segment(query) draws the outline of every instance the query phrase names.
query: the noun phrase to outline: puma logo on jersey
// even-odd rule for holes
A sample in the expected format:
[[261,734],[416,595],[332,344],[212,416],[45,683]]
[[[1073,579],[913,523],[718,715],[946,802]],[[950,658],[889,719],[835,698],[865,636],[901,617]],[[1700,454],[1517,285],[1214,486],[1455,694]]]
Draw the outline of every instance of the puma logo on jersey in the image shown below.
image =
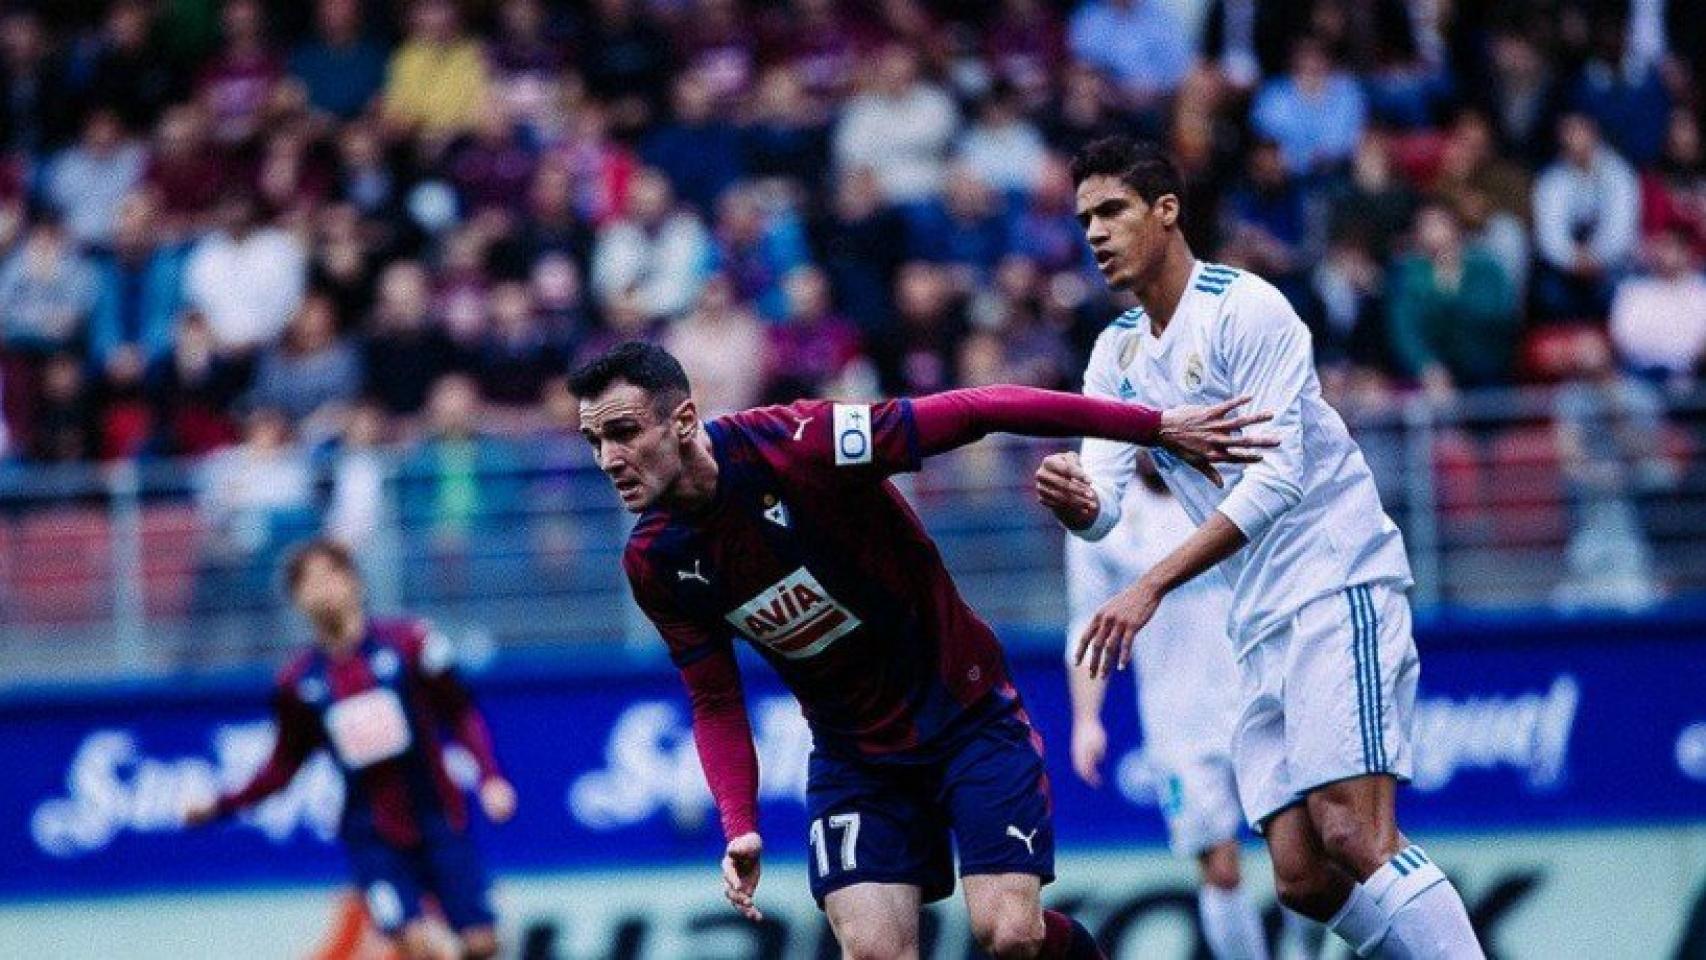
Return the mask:
[[861,621],[830,595],[806,568],[800,567],[741,606],[726,615],[726,620],[756,644],[760,644],[789,659],[803,659],[816,655],[859,626]]
[[805,428],[816,417],[807,417],[802,419],[797,418],[797,427],[793,434],[793,440],[797,442],[802,439]]
[[1028,835],[1022,832],[1014,825],[1008,825],[1006,829],[1007,836],[1017,839],[1026,846],[1028,854],[1035,856],[1034,839],[1041,828],[1034,828]]
[[695,560],[692,571],[684,570],[677,570],[678,581],[696,581],[709,586],[709,580],[705,577],[701,571],[702,560]]

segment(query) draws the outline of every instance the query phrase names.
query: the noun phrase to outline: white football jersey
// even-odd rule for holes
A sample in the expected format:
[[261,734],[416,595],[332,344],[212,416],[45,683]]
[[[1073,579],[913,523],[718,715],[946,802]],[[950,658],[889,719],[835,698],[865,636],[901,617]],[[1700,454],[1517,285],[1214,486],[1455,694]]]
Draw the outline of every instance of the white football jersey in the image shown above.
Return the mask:
[[[1220,570],[1212,570],[1168,595],[1134,645],[1132,661],[1146,746],[1168,768],[1201,756],[1227,756],[1239,702],[1240,679],[1225,625],[1232,593]],[[1068,537],[1066,551],[1069,622],[1066,648],[1069,662],[1092,615],[1105,602],[1174,550],[1196,528],[1172,495],[1154,492],[1139,481],[1127,485],[1122,503],[1122,522],[1098,543]]]
[[[1338,414],[1323,400],[1313,361],[1311,335],[1285,297],[1270,284],[1249,272],[1198,262],[1169,325],[1158,338],[1140,308],[1123,314],[1099,337],[1085,373],[1085,394],[1164,408],[1215,403],[1243,396],[1253,398],[1244,412],[1272,411],[1274,420],[1257,429],[1281,439],[1256,465],[1220,464],[1223,489],[1161,449],[1151,450],[1159,472],[1195,525],[1219,510],[1245,534],[1250,543],[1221,564],[1233,592],[1228,631],[1240,656],[1312,600],[1360,584],[1384,582],[1407,590],[1412,579],[1400,532],[1383,510],[1368,464]],[[1102,501],[1098,518],[1079,536],[1098,541],[1119,523],[1125,486],[1134,479],[1135,446],[1087,439],[1081,456]]]

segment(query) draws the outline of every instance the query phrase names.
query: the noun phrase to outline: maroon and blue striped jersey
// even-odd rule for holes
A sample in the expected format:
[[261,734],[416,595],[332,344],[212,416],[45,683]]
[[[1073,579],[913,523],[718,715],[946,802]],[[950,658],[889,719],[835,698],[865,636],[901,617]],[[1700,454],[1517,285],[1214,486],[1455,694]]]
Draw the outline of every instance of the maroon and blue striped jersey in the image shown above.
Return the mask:
[[424,818],[440,818],[459,831],[467,824],[464,798],[448,775],[442,755],[445,730],[472,754],[483,780],[501,776],[484,719],[454,671],[447,642],[418,620],[369,620],[359,643],[347,653],[332,655],[318,646],[301,652],[279,675],[274,697],[277,737],[271,758],[245,787],[220,799],[219,811],[227,814],[257,802],[285,787],[305,761],[321,748],[326,748],[344,778],[345,796],[341,831],[345,837],[375,836],[398,847],[420,843]]
[[907,760],[958,721],[1000,716],[1019,699],[995,635],[959,595],[932,540],[889,478],[919,468],[922,459],[999,431],[1054,437],[1093,435],[1126,442],[1152,443],[1160,426],[1160,412],[1138,406],[1016,386],[991,386],[865,405],[810,401],[743,412],[705,425],[719,475],[711,504],[687,514],[656,508],[639,517],[623,559],[637,601],[659,629],[686,684],[692,705],[695,744],[728,839],[756,830],[757,764],[734,654],[734,640],[741,637],[770,662],[800,702],[819,749],[858,761]]
[[987,696],[1015,697],[994,631],[963,601],[918,517],[889,480],[894,473],[918,469],[921,453],[911,400],[893,400],[870,405],[811,401],[747,411],[706,424],[719,475],[713,504],[691,517],[655,508],[639,518],[624,560],[638,602],[660,631],[679,668],[711,657],[732,661],[734,639],[745,640],[773,666],[800,703],[819,745],[871,758],[923,744]]

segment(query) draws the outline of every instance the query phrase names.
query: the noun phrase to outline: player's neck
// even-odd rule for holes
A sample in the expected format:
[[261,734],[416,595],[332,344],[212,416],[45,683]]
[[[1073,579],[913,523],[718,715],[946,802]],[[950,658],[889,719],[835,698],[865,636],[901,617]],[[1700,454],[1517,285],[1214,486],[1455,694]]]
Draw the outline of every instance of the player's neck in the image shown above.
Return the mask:
[[1196,262],[1191,250],[1181,236],[1168,246],[1162,263],[1152,276],[1132,290],[1142,306],[1151,326],[1152,334],[1159,337],[1169,325],[1190,281]]
[[683,471],[663,505],[671,510],[690,514],[701,511],[711,506],[716,497],[719,469],[707,432],[700,428],[693,443],[689,444],[684,452]]
[[329,654],[335,656],[346,654],[358,646],[365,631],[366,619],[364,613],[359,607],[338,618],[337,622],[317,625],[320,645]]

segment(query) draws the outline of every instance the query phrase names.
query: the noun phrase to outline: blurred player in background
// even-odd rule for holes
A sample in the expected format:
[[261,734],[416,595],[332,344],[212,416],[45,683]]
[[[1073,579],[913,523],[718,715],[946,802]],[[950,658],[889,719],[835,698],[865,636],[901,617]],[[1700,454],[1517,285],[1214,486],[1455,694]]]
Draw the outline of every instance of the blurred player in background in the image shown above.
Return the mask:
[[[464,797],[446,771],[439,729],[447,728],[476,761],[480,775],[479,801],[488,818],[499,824],[513,816],[517,796],[497,764],[486,722],[455,673],[447,641],[420,621],[372,619],[365,613],[362,582],[349,551],[330,540],[315,540],[300,548],[288,562],[286,578],[292,601],[314,626],[317,642],[281,672],[274,698],[277,739],[269,760],[241,790],[194,805],[185,816],[190,824],[202,824],[233,814],[282,790],[315,751],[326,746],[344,779],[345,796],[340,833],[372,919],[411,960],[495,957],[499,949],[487,875],[470,836]],[[426,915],[426,896],[432,896],[455,937]]]
[[741,636],[772,665],[799,701],[815,737],[807,784],[811,888],[848,958],[917,958],[920,906],[954,890],[954,841],[974,936],[995,957],[1093,958],[1102,953],[1081,925],[1040,905],[1040,887],[1054,878],[1051,800],[1038,735],[1029,723],[994,632],[961,599],[934,544],[889,478],[995,431],[1044,436],[1101,436],[1124,443],[1156,444],[1212,475],[1212,461],[1255,459],[1263,440],[1226,440],[1262,417],[1234,417],[1235,402],[1166,412],[1028,387],[990,387],[867,404],[802,401],[702,422],[680,362],[657,346],[622,344],[572,375],[572,390],[581,400],[581,429],[627,510],[640,514],[623,559],[636,599],[659,630],[689,690],[696,747],[728,841],[723,866],[726,896],[749,919],[762,919],[754,902],[763,848],[756,811],[757,763],[732,641]]
[[[1216,960],[1265,960],[1269,955],[1259,913],[1242,886],[1238,834],[1242,819],[1231,760],[1231,741],[1238,710],[1238,672],[1224,627],[1232,596],[1223,575],[1214,570],[1173,591],[1161,604],[1132,655],[1145,754],[1157,778],[1157,791],[1174,853],[1200,865],[1199,913],[1203,935]],[[1191,533],[1193,526],[1144,456],[1138,459],[1139,482],[1128,485],[1121,505],[1122,522],[1099,543],[1069,536],[1066,543],[1068,680],[1073,711],[1071,757],[1074,770],[1090,787],[1101,787],[1109,740],[1101,719],[1109,679],[1072,664],[1077,645],[1096,609],[1159,562]],[[1324,931],[1318,924],[1288,909],[1279,955],[1286,960],[1318,956]],[[1069,463],[1053,466],[1063,472],[1071,469],[1079,455],[1062,453]]]
[[[1230,465],[1225,486],[1198,481],[1164,450],[1153,454],[1156,467],[1197,527],[1184,542],[1094,613],[1075,653],[1097,675],[1128,662],[1133,641],[1168,595],[1217,566],[1232,586],[1230,627],[1242,678],[1241,711],[1233,738],[1233,763],[1246,818],[1267,840],[1282,903],[1329,926],[1359,953],[1405,958],[1479,958],[1482,954],[1461,898],[1440,869],[1401,833],[1396,821],[1395,786],[1411,777],[1414,704],[1419,669],[1406,593],[1412,582],[1400,532],[1383,510],[1369,467],[1340,417],[1322,398],[1308,330],[1280,291],[1246,271],[1197,261],[1180,229],[1182,183],[1175,165],[1153,146],[1114,136],[1091,144],[1074,160],[1078,218],[1109,287],[1133,293],[1141,305],[1114,320],[1094,347],[1085,378],[1086,394],[1153,405],[1196,404],[1243,396],[1276,415],[1272,428],[1282,444],[1256,465]],[[1094,541],[1120,522],[1123,491],[1135,473],[1135,446],[1086,441],[1081,465],[1057,458],[1038,472],[1038,495],[1069,528]]]

